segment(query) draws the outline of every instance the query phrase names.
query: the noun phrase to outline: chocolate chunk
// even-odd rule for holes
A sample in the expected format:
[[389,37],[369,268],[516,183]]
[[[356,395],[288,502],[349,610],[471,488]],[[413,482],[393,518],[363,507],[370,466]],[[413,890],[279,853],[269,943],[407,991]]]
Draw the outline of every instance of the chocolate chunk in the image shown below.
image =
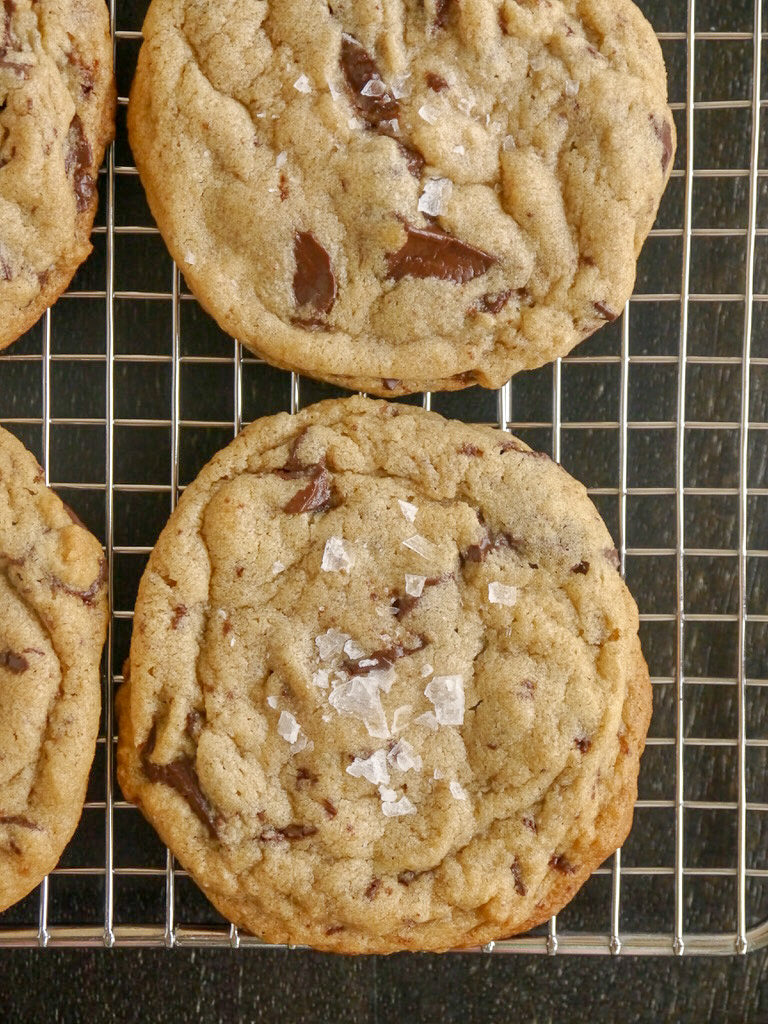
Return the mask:
[[52,585],[54,589],[60,590],[69,595],[79,598],[82,602],[88,606],[93,606],[106,581],[107,575],[107,565],[106,560],[102,558],[100,562],[99,574],[96,579],[86,591],[82,591],[72,587],[57,578],[52,578]]
[[306,784],[312,785],[318,781],[318,776],[305,767],[302,767],[297,770],[296,779],[296,787],[299,788]]
[[4,668],[15,674],[21,674],[29,668],[29,662],[24,656],[10,650],[4,652],[0,652],[0,668]]
[[173,630],[177,630],[183,618],[187,615],[188,609],[184,604],[179,604],[174,607],[171,623],[171,627]]
[[511,866],[512,875],[513,873],[515,891],[521,896],[525,896],[527,893],[527,888],[523,882],[521,870],[518,858],[516,856]]
[[502,292],[494,294],[487,293],[479,298],[470,310],[470,313],[480,313],[499,314],[516,291],[509,289]]
[[523,825],[530,830],[533,834],[537,834],[537,827],[536,823],[534,819],[530,817],[523,817],[522,820]]
[[500,447],[500,454],[505,454],[511,451],[515,451],[525,453],[528,451],[520,444],[513,440],[509,440],[502,443]]
[[381,878],[374,878],[365,890],[365,895],[367,899],[372,900],[374,899],[381,885]]
[[314,511],[327,511],[331,506],[331,477],[322,463],[318,463],[312,470],[309,483],[292,497],[284,507],[285,512],[291,514],[299,514]]
[[[396,643],[390,648],[379,650],[356,661],[347,660],[342,664],[345,669],[357,675],[366,675],[375,670],[391,667],[397,661],[404,657],[409,656],[424,648],[426,642],[423,637],[418,637],[416,646],[408,648]],[[360,661],[372,663],[361,666]]]
[[430,89],[437,93],[440,93],[448,88],[448,82],[441,76],[433,72],[428,71],[425,76],[426,83]]
[[82,123],[77,113],[70,124],[67,140],[65,163],[65,172],[68,176],[72,175],[78,213],[88,209],[94,199],[96,192],[96,184],[90,173],[90,168],[93,161],[93,154],[90,144],[85,136]]
[[345,33],[342,38],[341,55],[341,66],[351,93],[353,104],[370,127],[376,128],[380,122],[397,118],[399,113],[399,104],[388,89],[381,95],[363,95],[363,91],[370,82],[382,82],[382,77],[374,60],[359,42]]
[[458,454],[463,454],[470,457],[482,456],[483,451],[474,444],[464,443],[458,450]]
[[301,462],[297,454],[298,448],[307,432],[305,427],[293,440],[290,447],[288,458],[283,467],[273,470],[272,472],[284,479],[295,479],[310,476],[312,476],[319,464],[324,464],[322,459],[320,463],[306,464]]
[[434,24],[436,29],[441,29],[445,27],[450,11],[452,0],[436,0],[435,5],[435,20]]
[[621,733],[618,736],[619,745],[621,753],[626,756],[630,753],[630,746],[626,738],[625,734]]
[[603,302],[594,302],[593,305],[596,312],[600,318],[612,323],[618,318],[619,314],[617,313]]
[[671,126],[666,118],[661,118],[651,115],[650,117],[653,128],[658,138],[662,145],[662,171],[666,175],[673,153],[673,143]]
[[519,552],[523,546],[521,542],[510,534],[505,532],[495,533],[487,530],[477,544],[472,545],[459,555],[462,565],[468,562],[480,563],[484,562],[491,551],[503,548],[508,548]]
[[554,869],[563,874],[569,875],[576,873],[576,867],[568,861],[564,855],[558,854],[551,857],[549,861],[549,866]]
[[345,930],[345,926],[341,925],[335,925],[330,927],[325,930],[325,935],[328,936],[342,932]]
[[221,823],[221,818],[210,803],[201,788],[198,776],[192,759],[184,755],[167,764],[158,764],[150,760],[156,741],[156,724],[153,725],[148,738],[140,749],[140,758],[144,774],[150,782],[166,785],[176,790],[183,798],[213,838],[218,838],[218,828]]
[[18,815],[8,815],[0,814],[0,825],[19,827],[27,830],[36,831],[42,831],[41,827],[24,816]]
[[193,741],[197,742],[202,731],[204,723],[204,716],[198,710],[194,709],[187,714],[185,730],[188,735]]
[[294,255],[296,266],[293,282],[294,295],[297,306],[309,305],[320,313],[327,314],[332,309],[337,297],[337,283],[331,268],[330,256],[311,232],[296,232],[294,240]]
[[396,139],[397,144],[401,153],[405,159],[409,171],[415,178],[420,179],[424,168],[426,164],[426,160],[422,154],[415,148]]
[[306,838],[314,835],[318,832],[315,826],[293,823],[279,829],[267,829],[260,837],[262,841],[271,842],[283,840],[293,840]]
[[587,753],[591,747],[592,743],[591,740],[586,737],[580,737],[575,740],[575,747],[583,754]]
[[388,276],[396,282],[407,276],[424,279],[437,278],[459,284],[467,283],[477,276],[484,274],[497,262],[496,258],[454,237],[438,228],[419,229],[406,224],[406,242],[399,251],[388,255]]
[[575,565],[571,568],[571,572],[575,574],[580,574],[587,575],[589,571],[590,567],[590,563],[587,561],[581,561],[579,564]]
[[[400,620],[414,608],[421,600],[423,596],[423,590],[421,595],[418,596],[406,594],[398,595],[392,607],[396,608],[396,617]],[[424,589],[435,586],[448,581],[454,578],[453,574],[444,574],[439,576],[427,578],[424,584]]]
[[338,812],[337,808],[333,805],[331,801],[325,798],[321,800],[321,802],[329,818],[335,818]]

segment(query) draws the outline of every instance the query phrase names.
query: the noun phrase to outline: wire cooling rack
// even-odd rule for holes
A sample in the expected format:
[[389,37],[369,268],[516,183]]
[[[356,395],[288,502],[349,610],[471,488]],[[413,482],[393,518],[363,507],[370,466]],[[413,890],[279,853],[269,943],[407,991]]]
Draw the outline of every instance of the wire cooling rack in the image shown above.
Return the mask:
[[[762,0],[646,0],[639,5],[656,26],[665,52],[680,143],[672,181],[640,262],[636,292],[621,318],[551,367],[520,376],[497,393],[473,390],[411,398],[449,416],[505,426],[552,455],[585,483],[618,542],[624,571],[640,606],[642,638],[654,683],[654,718],[642,769],[634,829],[624,849],[602,867],[560,916],[529,935],[489,946],[485,950],[560,953],[742,953],[768,943],[768,326],[768,139],[762,127]],[[146,2],[110,0],[119,90],[118,137],[104,168],[94,254],[78,274],[69,292],[27,336],[0,357],[0,421],[39,456],[51,484],[106,543],[113,610],[105,661],[103,723],[82,823],[58,867],[36,892],[0,917],[0,946],[259,946],[220,918],[118,790],[115,778],[113,697],[128,646],[135,590],[152,545],[184,485],[248,420],[342,392],[268,367],[220,332],[189,295],[152,222],[127,146],[124,115]]]

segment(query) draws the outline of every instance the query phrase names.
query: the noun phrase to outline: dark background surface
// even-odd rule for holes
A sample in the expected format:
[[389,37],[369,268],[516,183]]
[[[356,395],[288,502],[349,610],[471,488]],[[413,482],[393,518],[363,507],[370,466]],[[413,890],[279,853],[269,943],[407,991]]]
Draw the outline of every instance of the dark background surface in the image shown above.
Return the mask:
[[[0,951],[0,1021],[118,1021],[435,1022],[597,1021],[768,1022],[768,952],[739,959],[635,959],[474,955],[336,958],[295,951]],[[637,487],[674,487],[679,301],[634,303],[630,314],[629,453],[628,547],[675,551],[675,494],[641,495]],[[106,388],[103,296],[60,301],[52,316],[50,471],[63,496],[104,540],[104,491],[68,488],[66,483],[103,481]],[[170,301],[117,298],[115,309],[115,480],[130,483],[167,482],[170,447]],[[738,487],[738,430],[744,301],[690,303],[687,419],[711,426],[686,432],[686,487]],[[562,463],[593,490],[618,487],[620,322],[587,341],[562,368]],[[181,308],[180,482],[185,484],[232,435],[233,383],[232,344],[192,301]],[[697,111],[695,164],[701,169],[748,167],[752,111],[737,104],[751,96],[752,40],[699,43],[697,48],[696,100],[734,100],[732,109]],[[694,180],[694,227],[741,230],[742,234],[696,236],[692,249],[691,288],[695,294],[744,292],[748,181],[744,175]],[[737,630],[734,623],[690,624],[683,658],[687,676],[684,733],[687,738],[733,738],[736,722]],[[116,879],[116,923],[163,922],[165,852],[134,810],[115,811],[116,866],[157,868],[158,876]],[[639,795],[663,806],[639,810],[623,866],[671,868],[674,862],[674,748],[656,745],[645,757]],[[0,418],[41,457],[41,329],[11,348],[0,390]],[[116,289],[166,293],[171,287],[171,264],[159,237],[128,233],[115,236]],[[685,816],[686,867],[728,871],[735,867],[735,813],[692,809]],[[686,611],[727,615],[739,607],[734,558],[685,557]],[[705,744],[686,747],[686,800],[733,804],[736,798],[736,748]],[[735,927],[734,877],[688,876],[684,896],[684,930],[732,933]],[[671,876],[623,876],[622,928],[671,934],[673,909]],[[738,495],[688,495],[685,546],[733,550],[738,540]],[[514,429],[536,447],[551,450],[553,374],[548,368],[518,377],[511,386]],[[674,735],[674,621],[643,626],[643,642],[655,683],[654,738]],[[123,492],[115,503],[115,544],[150,546],[168,514],[168,494]],[[98,924],[103,918],[103,876],[61,876],[51,879],[50,922]],[[663,614],[674,610],[674,554],[627,557],[627,575],[642,611]],[[683,246],[679,233],[651,237],[640,260],[637,293],[679,292]],[[287,407],[288,376],[248,359],[241,369],[244,420]],[[766,433],[751,432],[749,547],[765,549],[768,526]],[[560,928],[606,932],[611,879],[596,877],[561,917]],[[752,32],[753,0],[697,0],[697,30]],[[104,811],[88,809],[62,867],[103,865]],[[433,408],[459,418],[494,421],[496,396],[473,389],[460,395],[434,397]],[[137,178],[117,178],[115,225],[152,225]],[[115,560],[115,608],[130,611],[145,556],[119,553]],[[177,919],[182,922],[211,925],[221,921],[185,878],[177,881]],[[686,0],[645,0],[639,4],[661,32],[686,31]],[[768,680],[768,627],[752,623],[747,631],[749,677]],[[751,558],[748,565],[748,612],[765,614],[768,597],[768,559]],[[664,41],[672,102],[685,100],[686,41]],[[95,251],[72,285],[75,292],[104,289],[105,237],[94,237]],[[747,865],[752,871],[768,868],[764,814],[749,815]],[[749,800],[766,801],[766,750],[752,749],[746,767]],[[768,738],[768,711],[761,687],[748,690],[748,735]],[[751,420],[768,421],[768,365],[753,366]],[[672,178],[658,226],[678,230],[682,226],[683,180]],[[749,925],[768,919],[768,885],[753,875],[748,884]],[[138,42],[118,42],[120,95],[128,93]],[[145,0],[117,0],[118,29],[140,28]],[[756,303],[752,355],[767,357],[766,302]],[[0,919],[0,926],[36,922],[37,893]],[[615,537],[619,535],[618,500],[611,493],[594,496]],[[755,289],[768,294],[768,247],[758,238]],[[88,800],[104,798],[104,747],[98,753]],[[129,640],[129,622],[115,622],[114,663],[119,666]],[[302,404],[340,392],[308,381],[302,383]],[[117,165],[130,163],[122,110],[118,118]],[[759,191],[758,226],[768,227],[768,189],[764,178]],[[761,132],[761,167],[768,167],[768,129]],[[675,168],[686,166],[682,135]],[[98,225],[106,224],[103,188]]]

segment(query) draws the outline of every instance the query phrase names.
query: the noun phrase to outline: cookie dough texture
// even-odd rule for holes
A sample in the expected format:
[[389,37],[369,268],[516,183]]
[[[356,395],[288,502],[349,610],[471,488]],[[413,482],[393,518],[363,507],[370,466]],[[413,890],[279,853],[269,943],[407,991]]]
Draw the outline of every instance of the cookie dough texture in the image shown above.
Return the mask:
[[621,311],[633,288],[637,256],[654,220],[672,163],[675,139],[662,54],[651,27],[628,0],[283,0],[153,0],[146,22],[128,118],[131,144],[153,214],[191,289],[222,327],[270,362],[352,388],[385,395],[419,390],[501,385],[514,373],[559,357]]
[[31,454],[11,435],[0,429],[0,912],[23,897],[55,866],[80,817],[99,724],[100,700],[100,659],[106,631],[107,609],[105,566],[101,546],[54,493],[44,485],[42,472]]
[[0,350],[27,331],[60,295],[91,251],[89,238],[97,206],[97,176],[106,145],[113,135],[115,98],[108,13],[104,0],[1,0],[0,5]]
[[352,397],[257,421],[214,458],[184,494],[150,558],[136,606],[128,682],[119,692],[118,776],[125,796],[138,805],[219,910],[238,925],[272,942],[304,943],[333,952],[381,952],[470,946],[528,929],[558,910],[628,834],[651,703],[649,677],[639,647],[637,610],[617,571],[613,543],[583,488],[556,465],[503,432],[449,421],[417,409]]

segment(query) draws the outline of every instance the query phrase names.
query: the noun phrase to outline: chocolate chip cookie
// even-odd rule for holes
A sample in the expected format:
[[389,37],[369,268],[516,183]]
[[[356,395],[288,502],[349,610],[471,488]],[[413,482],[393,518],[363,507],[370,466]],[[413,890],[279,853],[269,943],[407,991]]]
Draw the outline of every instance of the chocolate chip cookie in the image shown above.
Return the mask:
[[89,238],[97,206],[97,175],[106,145],[113,135],[115,99],[108,12],[104,0],[1,0],[0,5],[0,350],[22,335],[61,294],[91,250]]
[[105,562],[101,546],[57,496],[44,485],[42,472],[31,454],[11,435],[0,429],[0,912],[23,897],[55,866],[80,817],[99,724],[100,700],[99,664],[106,631],[107,607]]
[[563,355],[621,311],[633,288],[636,258],[652,225],[671,167],[676,141],[661,51],[649,24],[629,0],[250,0],[152,0],[128,114],[131,144],[153,214],[191,289],[222,327],[271,363],[378,395],[503,384],[514,373]]
[[214,458],[187,490],[159,540],[139,588],[127,683],[119,692],[118,776],[125,796],[137,804],[218,909],[232,921],[265,939],[345,952],[382,952],[471,946],[528,929],[559,910],[628,833],[651,704],[649,677],[639,646],[637,609],[620,576],[613,542],[583,488],[555,464],[506,433],[451,421],[419,409],[352,397],[257,421]]

